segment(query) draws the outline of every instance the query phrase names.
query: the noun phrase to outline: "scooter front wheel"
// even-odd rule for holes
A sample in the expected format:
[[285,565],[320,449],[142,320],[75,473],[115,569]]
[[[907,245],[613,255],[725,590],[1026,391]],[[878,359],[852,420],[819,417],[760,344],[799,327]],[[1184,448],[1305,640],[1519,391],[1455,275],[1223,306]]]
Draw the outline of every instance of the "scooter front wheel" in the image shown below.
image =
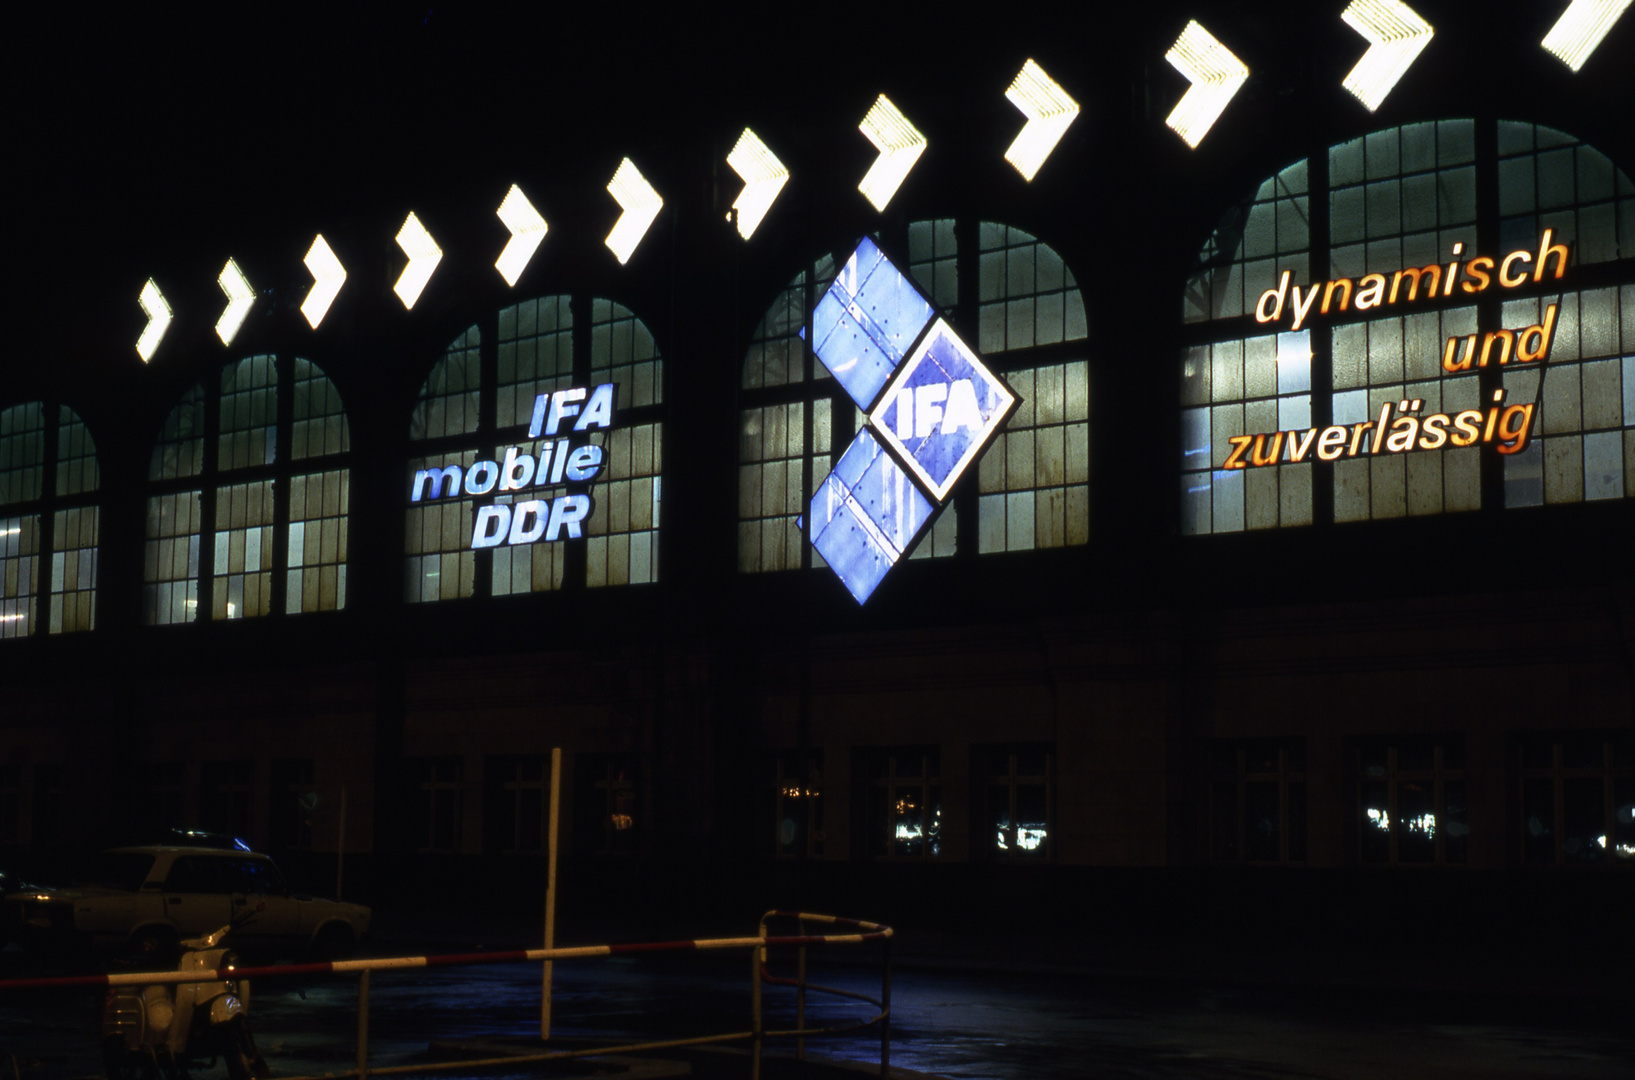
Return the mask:
[[156,1061],[149,1055],[128,1049],[123,1036],[110,1036],[103,1041],[103,1056],[105,1072],[109,1080],[156,1080],[158,1075]]
[[246,1020],[241,1014],[231,1021],[223,1054],[231,1080],[263,1080],[270,1076],[270,1070],[256,1049]]

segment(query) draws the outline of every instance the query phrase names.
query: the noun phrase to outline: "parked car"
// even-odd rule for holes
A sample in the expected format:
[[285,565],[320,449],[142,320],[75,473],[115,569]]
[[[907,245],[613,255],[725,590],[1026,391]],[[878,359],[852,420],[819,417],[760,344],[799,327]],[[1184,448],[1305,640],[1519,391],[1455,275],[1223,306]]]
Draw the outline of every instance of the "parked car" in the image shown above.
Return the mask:
[[156,958],[174,948],[181,939],[204,935],[231,923],[239,952],[303,953],[331,957],[349,953],[368,930],[372,914],[369,907],[293,893],[270,856],[221,848],[152,845],[117,848],[100,853],[71,889],[32,888],[6,895],[7,921],[19,926],[26,940],[74,940],[129,950],[140,958]]

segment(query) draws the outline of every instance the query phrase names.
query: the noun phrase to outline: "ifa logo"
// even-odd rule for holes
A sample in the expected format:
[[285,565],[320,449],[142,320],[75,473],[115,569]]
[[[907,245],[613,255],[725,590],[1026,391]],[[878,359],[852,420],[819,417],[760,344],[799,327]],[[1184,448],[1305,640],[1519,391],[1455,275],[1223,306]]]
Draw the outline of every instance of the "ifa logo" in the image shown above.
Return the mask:
[[981,361],[870,239],[863,239],[814,309],[812,327],[813,352],[864,413],[868,421],[817,490],[808,508],[812,544],[860,604],[866,601],[897,562],[908,552],[944,506],[960,477],[978,460],[1018,403],[1015,393]]

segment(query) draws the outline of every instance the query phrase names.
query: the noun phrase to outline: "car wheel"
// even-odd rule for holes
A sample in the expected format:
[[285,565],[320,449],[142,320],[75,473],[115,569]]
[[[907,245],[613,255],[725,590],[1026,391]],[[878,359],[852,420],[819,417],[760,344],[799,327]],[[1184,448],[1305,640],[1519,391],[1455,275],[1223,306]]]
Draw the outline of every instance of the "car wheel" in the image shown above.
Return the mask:
[[177,947],[177,937],[173,930],[163,927],[147,927],[135,933],[130,941],[129,948],[132,958],[141,965],[146,966],[159,963],[167,959]]
[[332,923],[323,927],[315,938],[311,947],[311,954],[318,960],[332,960],[344,958],[352,953],[356,946],[356,938],[350,927],[339,923]]

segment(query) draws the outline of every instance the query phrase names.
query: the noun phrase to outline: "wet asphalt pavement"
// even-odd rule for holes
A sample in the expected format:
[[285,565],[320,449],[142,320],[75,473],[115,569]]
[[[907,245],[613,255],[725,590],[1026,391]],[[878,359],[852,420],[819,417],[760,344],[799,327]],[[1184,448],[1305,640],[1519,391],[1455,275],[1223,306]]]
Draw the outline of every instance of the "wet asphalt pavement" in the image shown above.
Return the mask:
[[[892,1062],[899,1067],[947,1077],[1023,1080],[1090,1077],[1220,1080],[1365,1080],[1406,1077],[1446,1080],[1630,1077],[1635,1048],[1623,1011],[1590,988],[1546,995],[1419,992],[1352,986],[1280,985],[1275,979],[1237,985],[1170,975],[1154,978],[1067,971],[982,972],[902,958],[893,975]],[[736,954],[683,954],[557,964],[554,1033],[625,1041],[747,1030],[750,1016],[749,959]],[[537,964],[376,973],[371,986],[371,1065],[378,1067],[430,1060],[429,1044],[538,1034],[540,974]],[[258,1043],[275,1076],[341,1072],[355,1061],[357,977],[258,980],[250,1009]],[[99,992],[65,991],[0,994],[0,1080],[64,1080],[101,1075],[96,1045]],[[867,994],[879,994],[879,971],[857,954],[840,963],[815,955],[812,979]],[[872,1031],[808,1043],[812,1052],[857,1062],[878,1061],[879,1037]],[[839,1024],[870,1015],[864,1003],[812,996],[807,1024]],[[768,1026],[793,1026],[793,991],[767,987]],[[748,1076],[748,1059],[720,1055],[701,1073]],[[0,953],[0,975],[38,970],[40,960]],[[488,1077],[538,1076],[521,1068],[480,1073]],[[416,953],[376,944],[376,954]]]

